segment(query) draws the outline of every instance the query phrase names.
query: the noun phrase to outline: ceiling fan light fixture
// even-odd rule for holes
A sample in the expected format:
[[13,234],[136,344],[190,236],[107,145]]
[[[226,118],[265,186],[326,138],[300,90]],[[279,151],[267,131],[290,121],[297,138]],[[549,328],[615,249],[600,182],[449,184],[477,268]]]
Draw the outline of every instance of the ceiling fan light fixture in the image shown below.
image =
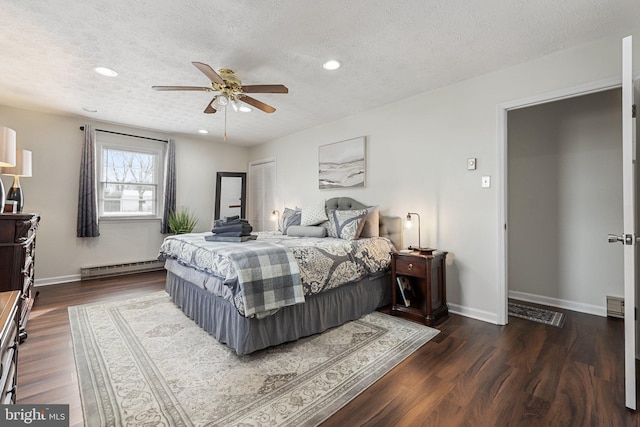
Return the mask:
[[110,68],[101,66],[99,66],[94,68],[94,71],[99,74],[105,76],[110,77],[114,77],[118,76],[118,73],[114,70]]
[[247,113],[252,111],[252,109],[248,106],[243,103],[241,103],[238,109],[239,109],[240,113],[241,112]]
[[229,101],[229,100],[227,96],[228,95],[222,94],[216,98],[216,101],[217,105],[222,106],[224,106],[228,105]]
[[322,65],[325,70],[332,71],[336,70],[340,68],[342,64],[339,60],[331,59],[329,60]]

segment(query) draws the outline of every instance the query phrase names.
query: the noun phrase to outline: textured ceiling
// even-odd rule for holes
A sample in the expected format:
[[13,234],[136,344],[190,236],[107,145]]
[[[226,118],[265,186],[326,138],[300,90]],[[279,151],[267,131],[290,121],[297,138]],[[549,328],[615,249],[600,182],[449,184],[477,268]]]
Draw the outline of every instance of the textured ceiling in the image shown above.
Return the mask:
[[[193,60],[210,64],[214,69],[232,68],[245,84],[285,84],[290,94],[258,94],[254,97],[277,108],[272,115],[256,110],[250,113],[227,112],[228,144],[254,145],[397,100],[611,34],[640,27],[640,0],[406,0],[393,2],[386,0],[260,0],[213,1],[209,0],[84,0],[0,0],[0,104],[77,115],[98,120],[157,130],[173,134],[195,134],[198,129],[209,129],[208,138],[220,140],[224,130],[224,114],[204,115],[203,111],[213,94],[204,92],[155,92],[151,85],[209,85],[206,77],[190,64]],[[343,67],[334,73],[323,70],[321,64],[331,57],[343,61]],[[92,70],[99,65],[114,68],[120,75],[115,78],[102,77]],[[82,107],[97,109],[96,113],[86,113]]]

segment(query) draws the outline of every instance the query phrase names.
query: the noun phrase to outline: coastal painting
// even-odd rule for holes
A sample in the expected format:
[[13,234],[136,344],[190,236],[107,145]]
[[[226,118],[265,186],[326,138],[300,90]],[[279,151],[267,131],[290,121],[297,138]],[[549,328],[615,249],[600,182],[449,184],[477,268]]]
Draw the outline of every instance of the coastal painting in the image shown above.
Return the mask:
[[350,188],[365,186],[365,136],[334,143],[320,146],[318,151],[319,169],[319,189]]

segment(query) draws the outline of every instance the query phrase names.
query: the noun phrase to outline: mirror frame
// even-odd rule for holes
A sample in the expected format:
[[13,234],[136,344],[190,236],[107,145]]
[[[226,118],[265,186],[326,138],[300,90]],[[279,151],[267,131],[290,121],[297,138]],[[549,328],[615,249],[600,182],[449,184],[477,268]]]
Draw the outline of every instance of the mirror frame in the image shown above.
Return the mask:
[[241,208],[240,218],[246,218],[246,172],[217,172],[216,177],[216,185],[215,206],[214,219],[220,219],[221,186],[223,177],[238,177],[242,179],[241,184]]

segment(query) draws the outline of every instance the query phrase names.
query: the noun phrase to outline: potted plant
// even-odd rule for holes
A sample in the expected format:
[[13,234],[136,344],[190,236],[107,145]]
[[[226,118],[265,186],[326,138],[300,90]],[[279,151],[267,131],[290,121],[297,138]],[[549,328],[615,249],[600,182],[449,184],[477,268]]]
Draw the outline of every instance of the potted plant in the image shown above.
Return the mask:
[[186,208],[182,208],[176,211],[171,211],[168,217],[168,224],[171,231],[176,234],[180,234],[191,233],[195,227],[198,221],[198,217],[193,214]]

